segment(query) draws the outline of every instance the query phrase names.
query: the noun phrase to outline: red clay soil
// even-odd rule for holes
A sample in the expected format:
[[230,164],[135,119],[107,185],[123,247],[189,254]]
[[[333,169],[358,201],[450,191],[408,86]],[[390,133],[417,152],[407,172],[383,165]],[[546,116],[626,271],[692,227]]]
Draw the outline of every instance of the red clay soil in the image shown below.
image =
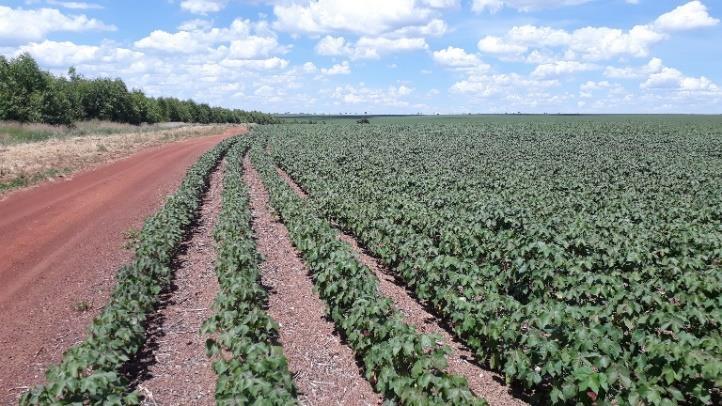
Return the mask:
[[131,259],[132,253],[122,248],[125,243],[124,235],[129,229],[141,227],[144,219],[158,209],[167,195],[175,190],[187,169],[206,151],[223,139],[243,131],[237,127],[220,135],[177,142],[141,151],[129,157],[79,173],[68,180],[43,184],[34,188],[13,193],[0,202],[0,356],[0,404],[11,404],[27,387],[44,382],[44,372],[49,365],[60,361],[63,351],[83,339],[88,325],[103,307],[114,282],[114,275],[121,265]]
[[300,403],[310,405],[357,405],[380,404],[382,400],[373,390],[368,381],[364,379],[350,348],[342,343],[334,331],[333,323],[325,318],[326,310],[325,305],[314,291],[308,271],[291,242],[286,227],[275,218],[269,207],[268,194],[258,174],[247,156],[244,161],[245,179],[249,187],[253,217],[253,228],[256,235],[257,248],[264,258],[261,268],[263,285],[270,289],[268,314],[279,323],[279,340],[298,389]]
[[213,314],[213,302],[219,290],[219,286],[214,267],[216,253],[213,232],[221,206],[223,169],[222,165],[211,177],[210,186],[204,198],[199,220],[190,237],[184,244],[183,253],[178,257],[171,291],[164,293],[155,319],[162,321],[148,328],[149,338],[146,349],[152,359],[148,368],[146,379],[137,386],[140,392],[145,395],[144,405],[215,405],[216,376],[205,350],[205,337],[200,334],[201,325]]
[[[397,284],[389,272],[374,258],[366,254],[351,235],[340,233],[339,239],[349,244],[360,262],[369,268],[377,276],[380,294],[391,299],[397,309],[402,313],[404,321],[415,328],[421,333],[435,335],[441,338],[440,344],[448,346],[452,351],[447,358],[449,364],[448,372],[466,378],[473,393],[486,400],[491,406],[520,406],[528,404],[512,394],[508,386],[504,385],[502,376],[494,372],[482,368],[475,363],[472,352],[466,347],[455,339],[442,327],[437,319],[427,311],[421,304],[411,297],[404,287]],[[307,198],[306,194],[285,171],[277,167],[277,172],[295,192],[299,197]]]

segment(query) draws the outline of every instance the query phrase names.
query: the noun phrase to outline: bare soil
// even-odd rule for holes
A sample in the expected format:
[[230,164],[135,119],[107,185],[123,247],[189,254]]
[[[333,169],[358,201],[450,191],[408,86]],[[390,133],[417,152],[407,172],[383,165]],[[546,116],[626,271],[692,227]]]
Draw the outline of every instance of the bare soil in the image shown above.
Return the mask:
[[144,404],[149,405],[213,405],[217,377],[205,352],[205,337],[200,334],[201,325],[213,314],[212,304],[220,289],[214,267],[216,253],[213,232],[221,207],[223,166],[211,176],[210,186],[204,198],[199,220],[185,243],[176,263],[172,289],[164,293],[155,316],[156,323],[152,323],[148,331],[149,338],[142,353],[144,357],[139,362],[148,364],[137,387],[146,398]]
[[[339,239],[349,244],[352,248],[359,261],[372,270],[379,280],[379,291],[385,296],[391,299],[398,310],[402,313],[404,321],[422,333],[435,335],[441,338],[439,344],[447,345],[453,351],[447,358],[449,363],[448,372],[465,377],[473,393],[486,400],[493,406],[516,406],[527,405],[527,403],[513,394],[509,387],[505,385],[503,377],[492,371],[480,367],[474,359],[473,353],[465,346],[453,337],[443,328],[441,323],[407,292],[405,288],[397,283],[391,273],[374,258],[367,254],[353,237],[340,232]],[[278,174],[288,183],[298,196],[306,198],[306,194],[284,170],[277,168]]]
[[132,252],[122,248],[126,243],[124,235],[128,230],[141,227],[144,219],[158,209],[167,195],[176,189],[185,172],[202,154],[223,139],[240,132],[238,128],[223,134],[177,142],[141,151],[130,157],[83,172],[66,181],[48,183],[14,193],[0,202],[0,327],[0,404],[12,404],[25,389],[44,381],[44,372],[50,364],[59,362],[64,351],[84,338],[87,327],[105,304],[117,270],[132,257]]
[[291,242],[286,228],[270,211],[268,193],[247,156],[244,161],[245,179],[250,189],[253,223],[258,249],[265,259],[262,265],[262,282],[270,291],[268,314],[280,324],[280,341],[299,392],[299,399],[302,404],[317,405],[355,405],[380,404],[382,400],[363,376],[355,361],[353,351],[335,334],[333,324],[325,317],[326,307],[314,291],[308,271]]

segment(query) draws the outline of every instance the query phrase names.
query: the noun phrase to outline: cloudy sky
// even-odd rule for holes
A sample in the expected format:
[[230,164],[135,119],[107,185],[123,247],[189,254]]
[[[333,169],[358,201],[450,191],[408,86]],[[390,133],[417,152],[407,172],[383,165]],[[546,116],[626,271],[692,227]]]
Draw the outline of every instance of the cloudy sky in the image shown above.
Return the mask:
[[218,105],[276,112],[347,113],[585,112],[606,113],[722,113],[722,0],[244,0],[94,0],[90,2],[51,0],[3,0],[0,4],[0,53],[11,57],[27,51],[45,68],[62,75],[71,65],[87,76],[116,76],[154,96],[175,96]]

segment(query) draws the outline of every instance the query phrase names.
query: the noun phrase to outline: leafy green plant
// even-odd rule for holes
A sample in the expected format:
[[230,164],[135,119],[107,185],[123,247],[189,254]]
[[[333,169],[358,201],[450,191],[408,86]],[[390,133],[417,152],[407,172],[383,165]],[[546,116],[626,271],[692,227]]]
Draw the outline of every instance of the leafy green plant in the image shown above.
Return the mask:
[[215,359],[214,369],[218,377],[216,389],[216,400],[218,404],[256,404],[283,405],[296,403],[296,390],[281,348],[278,344],[278,326],[264,311],[268,295],[260,283],[259,258],[253,238],[248,192],[243,181],[242,157],[248,148],[247,136],[237,143],[227,155],[222,200],[222,208],[214,233],[217,244],[216,270],[220,287],[220,291],[215,301],[215,314],[202,325],[202,333],[215,336],[207,340],[207,354]]
[[350,346],[362,361],[366,377],[377,391],[389,399],[402,404],[436,404],[481,405],[487,402],[472,395],[465,379],[445,372],[448,348],[435,346],[436,338],[420,334],[402,321],[400,315],[389,299],[383,297],[378,293],[377,282],[371,271],[359,262],[352,253],[350,246],[337,238],[337,233],[324,219],[320,218],[314,208],[296,195],[286,183],[276,173],[274,164],[263,152],[262,138],[255,138],[251,153],[254,165],[258,170],[269,193],[271,203],[285,223],[294,244],[301,253],[309,268],[320,297],[328,304],[330,315]]
[[354,236],[448,324],[456,336],[476,352],[477,358],[535,394],[539,402],[596,404],[711,404],[719,402],[722,389],[722,271],[722,155],[719,148],[722,131],[718,121],[645,118],[634,122],[611,118],[555,120],[467,120],[354,126],[285,126],[258,128],[255,135],[267,137],[274,160],[306,190],[321,214]]

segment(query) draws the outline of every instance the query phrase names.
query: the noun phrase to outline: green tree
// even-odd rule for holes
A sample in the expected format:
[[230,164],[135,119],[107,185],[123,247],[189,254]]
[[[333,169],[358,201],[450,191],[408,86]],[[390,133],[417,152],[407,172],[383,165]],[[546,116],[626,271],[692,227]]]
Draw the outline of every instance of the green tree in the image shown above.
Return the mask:
[[48,88],[48,75],[42,72],[33,58],[27,54],[23,54],[10,61],[3,58],[0,71],[0,118],[6,120],[14,120],[22,122],[38,122],[42,120],[42,110],[44,95]]

